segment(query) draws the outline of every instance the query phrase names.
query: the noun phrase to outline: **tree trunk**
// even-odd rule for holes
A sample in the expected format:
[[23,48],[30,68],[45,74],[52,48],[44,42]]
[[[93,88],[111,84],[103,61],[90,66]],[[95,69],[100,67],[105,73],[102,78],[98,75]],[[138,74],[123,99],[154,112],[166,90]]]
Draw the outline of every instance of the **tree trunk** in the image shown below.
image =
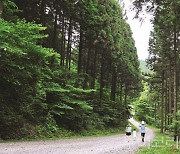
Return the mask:
[[102,53],[101,58],[101,69],[100,82],[100,99],[102,99],[103,95],[104,81],[104,56]]
[[[167,118],[168,114],[168,83],[167,78],[166,76],[165,85],[165,104],[164,109],[165,107],[164,113],[165,121],[164,119],[165,123],[164,127],[165,125],[165,132],[167,130],[167,126],[168,122],[167,124],[168,116]],[[166,72],[166,74],[167,74],[167,73]]]
[[157,118],[157,104],[156,100],[154,105],[155,109],[154,114],[155,122],[156,124]]
[[169,114],[168,119],[168,125],[171,125],[172,123],[172,79],[171,68],[171,64],[170,62],[169,71],[169,80],[168,85],[169,83],[168,88],[169,86],[169,93],[168,91],[169,95],[169,101],[168,105],[169,103],[169,107],[168,110],[169,108],[168,113],[169,113],[168,116]]
[[71,68],[71,47],[70,45],[69,54],[69,71]]
[[87,85],[89,72],[90,59],[91,55],[91,49],[89,46],[87,57],[86,65],[86,69],[85,73],[86,71],[86,76],[85,77],[83,89],[87,89]]
[[64,15],[62,15],[62,23],[61,36],[61,61],[60,65],[63,66],[64,66],[65,53],[64,49],[65,51],[64,46],[64,41],[65,33],[64,35],[65,31],[64,33],[65,29],[64,27],[65,27],[64,19]]
[[0,0],[0,18],[2,18],[3,9],[3,5],[2,0]]
[[162,73],[162,94],[161,107],[161,133],[163,133],[164,129],[164,70]]
[[111,100],[114,101],[115,101],[116,93],[116,86],[117,80],[117,76],[116,67],[115,69],[113,65],[112,67],[113,67],[112,75],[111,88]]
[[66,30],[67,28],[65,20],[66,22],[66,18],[64,18],[64,31],[63,44],[63,49],[64,53],[63,51],[63,57],[64,61],[63,62],[63,66],[65,66],[66,52]]
[[126,107],[127,105],[127,92],[128,92],[127,88],[127,84],[125,84],[124,95],[124,103]]
[[[55,12],[54,26],[53,35],[52,43],[52,47],[55,51],[56,50],[56,46],[57,32],[57,9]],[[54,5],[55,5],[55,4],[54,3]]]
[[78,62],[78,74],[82,72],[82,57],[83,43],[83,31],[81,26],[80,28],[80,36],[79,49]]
[[94,56],[93,60],[92,69],[91,74],[92,72],[92,78],[91,89],[94,89],[95,87],[96,71],[96,65],[97,61],[96,63],[97,59],[97,52],[95,48],[94,51]]
[[122,105],[123,92],[123,83],[121,79],[120,84],[120,96],[119,94],[120,98],[120,102]]
[[176,42],[177,40],[176,25],[176,21],[174,24],[174,62],[173,73],[174,79],[173,84],[174,82],[173,86],[174,92],[173,90],[174,102],[174,123],[175,121],[174,136],[178,135],[177,134],[177,121],[176,123],[177,119],[177,114],[176,116],[177,112],[177,57],[176,59],[177,55],[177,46]]
[[3,14],[2,16],[3,12],[3,4],[2,0],[0,0],[0,18],[3,18]]
[[66,68],[70,70],[70,62],[71,48],[71,44],[72,30],[72,21],[70,17],[69,24],[68,37],[67,49],[66,58]]
[[82,56],[82,72],[85,73],[86,72],[86,68],[87,58],[87,50],[84,50]]
[[45,23],[44,22],[45,8],[45,0],[41,0],[41,4],[40,13],[40,24],[44,25]]

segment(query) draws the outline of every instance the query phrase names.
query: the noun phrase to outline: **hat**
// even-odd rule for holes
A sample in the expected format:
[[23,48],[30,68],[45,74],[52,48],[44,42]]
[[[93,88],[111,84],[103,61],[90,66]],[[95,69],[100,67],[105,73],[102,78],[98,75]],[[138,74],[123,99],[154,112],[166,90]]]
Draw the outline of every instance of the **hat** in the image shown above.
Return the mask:
[[144,121],[142,121],[142,124],[144,124]]

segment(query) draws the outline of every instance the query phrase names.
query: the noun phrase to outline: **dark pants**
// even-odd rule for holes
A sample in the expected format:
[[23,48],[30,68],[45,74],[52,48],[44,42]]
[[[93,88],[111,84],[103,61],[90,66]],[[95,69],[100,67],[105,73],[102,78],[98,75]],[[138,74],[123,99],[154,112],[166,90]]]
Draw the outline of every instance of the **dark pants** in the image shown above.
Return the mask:
[[145,137],[145,133],[141,133],[141,136],[144,137]]
[[129,136],[131,135],[131,132],[126,132],[126,135]]

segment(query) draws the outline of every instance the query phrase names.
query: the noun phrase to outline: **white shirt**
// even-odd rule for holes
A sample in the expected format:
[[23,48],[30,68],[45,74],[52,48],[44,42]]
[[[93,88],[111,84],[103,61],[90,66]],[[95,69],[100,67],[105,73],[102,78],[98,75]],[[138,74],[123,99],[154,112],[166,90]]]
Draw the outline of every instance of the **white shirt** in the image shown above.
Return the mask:
[[129,126],[126,127],[126,132],[130,133],[132,130],[133,129]]

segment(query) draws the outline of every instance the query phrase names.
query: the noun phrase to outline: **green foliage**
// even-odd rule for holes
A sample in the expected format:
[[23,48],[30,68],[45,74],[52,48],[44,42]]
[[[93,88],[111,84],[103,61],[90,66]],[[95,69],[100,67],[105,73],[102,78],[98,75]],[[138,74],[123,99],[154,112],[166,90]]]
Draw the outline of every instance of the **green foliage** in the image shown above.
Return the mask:
[[147,64],[144,60],[140,60],[140,66],[141,72],[145,74],[152,73],[150,70],[147,66]]
[[[89,130],[105,129],[111,127],[123,127],[130,116],[130,105],[134,98],[138,97],[141,78],[138,59],[134,42],[130,28],[123,18],[122,11],[117,1],[113,0],[105,2],[96,0],[92,1],[86,0],[77,2],[68,0],[64,1],[28,1],[24,4],[23,1],[13,0],[13,2],[9,1],[4,1],[3,16],[4,19],[0,19],[0,100],[0,128],[4,133],[0,133],[0,138],[7,139],[7,138],[36,137],[54,137],[66,129],[68,135],[78,131],[78,133]],[[80,45],[82,42],[82,60],[80,61]],[[102,98],[98,97],[102,91]],[[46,7],[50,11],[43,9]],[[78,72],[78,67],[82,70]],[[19,6],[21,11],[17,10]],[[54,47],[52,49],[45,47]],[[80,40],[80,32],[82,36]],[[58,17],[57,22],[55,17]],[[65,39],[68,35],[68,40]],[[79,67],[79,60],[81,65]],[[43,24],[43,26],[37,23]]]
[[158,114],[158,107],[155,107],[155,105],[157,102],[157,98],[155,93],[152,92],[147,82],[144,81],[144,88],[142,93],[141,94],[140,98],[136,101],[134,105],[135,107],[135,115],[137,119],[141,121],[143,120],[147,122],[148,124],[156,126],[159,126],[159,121],[156,121],[158,120],[154,118],[156,118],[155,115]]
[[4,19],[11,21],[16,21],[18,18],[15,14],[19,12],[20,12],[20,11],[15,3],[10,0],[2,0],[3,4],[3,11],[2,15]]
[[[146,116],[151,122],[158,126],[161,125],[161,133],[167,130],[174,133],[175,136],[178,132],[178,114],[180,107],[178,103],[179,101],[179,80],[180,74],[178,70],[180,63],[180,58],[178,44],[180,28],[179,24],[180,20],[179,15],[180,5],[179,1],[169,0],[162,1],[150,0],[145,1],[143,0],[135,0],[134,4],[137,10],[137,16],[140,12],[145,7],[148,12],[153,12],[154,16],[152,22],[154,25],[153,31],[151,33],[149,40],[149,52],[150,54],[147,60],[148,65],[154,73],[149,75],[149,79],[145,78],[148,82],[150,88],[147,103],[143,106],[147,108],[149,107],[149,111]],[[151,110],[153,110],[155,114],[150,114]]]
[[140,149],[137,153],[138,154],[145,154],[143,153],[150,154],[163,154],[161,153],[166,154],[178,154],[180,151],[179,149],[176,149],[176,142],[173,141],[172,138],[168,137],[170,136],[159,134],[161,133],[156,133],[156,135],[153,141],[150,146],[151,147],[145,147]]
[[[54,59],[54,61],[57,61],[58,57],[52,50],[43,48],[37,44],[38,40],[44,38],[45,36],[39,33],[45,29],[39,25],[32,23],[27,23],[24,21],[18,21],[15,23],[7,22],[1,19],[0,20],[0,26],[1,24],[0,33],[0,40],[1,38],[0,47],[0,58],[1,56],[0,64],[1,62],[0,73],[1,71],[0,80],[1,87],[0,89],[1,93],[0,96],[1,100],[0,103],[2,107],[0,112],[4,118],[9,118],[1,122],[1,129],[5,128],[10,131],[3,135],[2,138],[7,138],[4,136],[16,137],[16,134],[20,136],[22,135],[21,132],[16,133],[12,133],[19,129],[23,124],[23,119],[30,121],[29,123],[39,122],[46,121],[43,117],[48,114],[47,105],[48,104],[44,104],[45,96],[45,80],[47,84],[50,77],[51,79],[52,75],[45,72],[44,68],[51,68],[49,59]],[[8,105],[11,110],[7,110],[5,114],[3,107],[8,108]],[[18,126],[12,126],[12,124],[16,124]],[[4,115],[9,115],[9,117]]]
[[[64,127],[69,127],[69,129],[78,130],[84,129],[82,128],[85,127],[84,121],[88,116],[89,112],[91,112],[93,108],[85,101],[78,99],[83,99],[84,94],[88,95],[87,94],[93,91],[94,90],[85,90],[77,88],[71,87],[73,86],[68,86],[68,90],[62,89],[60,88],[58,91],[56,88],[55,92],[52,88],[50,91],[47,91],[47,96],[46,101],[49,105],[50,109],[50,113],[55,117],[57,124],[61,126],[64,124]],[[75,123],[79,123],[79,124],[77,127],[76,125]],[[78,127],[79,127],[79,129],[75,128]]]
[[36,133],[36,135],[41,138],[53,138],[57,136],[58,134],[59,128],[56,123],[51,114],[48,114],[45,120],[46,123],[42,124],[42,123],[36,126],[37,135]]
[[[175,127],[177,130],[176,134],[174,133],[175,136],[178,136],[180,138],[180,129],[179,129],[180,128],[180,110],[177,112],[177,120],[176,121],[175,120],[173,122],[169,129],[173,131],[175,130]],[[177,128],[176,127],[177,127]]]

